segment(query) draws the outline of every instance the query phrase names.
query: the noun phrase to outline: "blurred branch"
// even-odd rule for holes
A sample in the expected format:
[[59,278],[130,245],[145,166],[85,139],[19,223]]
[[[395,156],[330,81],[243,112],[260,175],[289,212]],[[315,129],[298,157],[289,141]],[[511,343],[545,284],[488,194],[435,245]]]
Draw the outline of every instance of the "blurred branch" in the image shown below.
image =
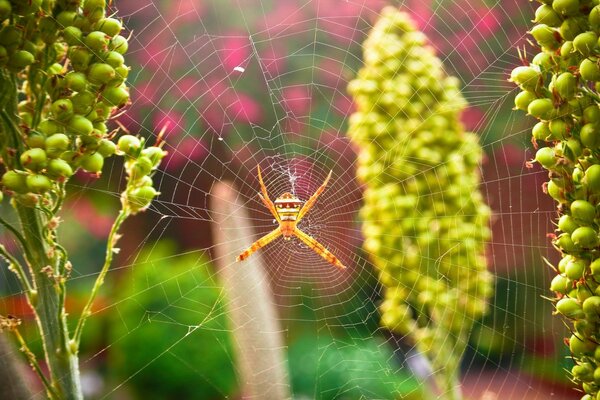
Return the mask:
[[8,342],[5,335],[0,335],[0,386],[2,394],[4,400],[15,400],[28,399],[32,398],[32,394],[25,382],[22,374],[26,368],[20,360],[15,355],[15,351]]
[[243,263],[236,263],[235,259],[238,252],[251,245],[254,234],[248,222],[250,220],[236,190],[227,183],[217,183],[211,192],[212,200],[210,205],[213,221],[213,234],[215,246],[215,259],[222,283],[227,293],[229,314],[232,326],[234,341],[237,351],[239,379],[242,385],[242,392],[245,399],[261,399],[266,398],[275,400],[292,398],[289,392],[289,384],[284,346],[268,279],[259,254],[254,255]]

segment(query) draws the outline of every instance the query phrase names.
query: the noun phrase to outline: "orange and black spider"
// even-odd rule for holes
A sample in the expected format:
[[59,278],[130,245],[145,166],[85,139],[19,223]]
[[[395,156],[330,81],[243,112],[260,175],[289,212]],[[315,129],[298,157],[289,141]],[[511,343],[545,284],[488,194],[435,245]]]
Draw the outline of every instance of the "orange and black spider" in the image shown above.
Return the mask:
[[279,224],[275,230],[259,239],[237,257],[236,261],[243,261],[256,251],[265,246],[280,236],[283,236],[285,240],[289,240],[293,235],[298,238],[328,262],[340,269],[346,269],[339,259],[313,238],[299,229],[297,225],[300,221],[313,206],[316,202],[318,197],[324,190],[331,176],[332,172],[330,172],[324,182],[310,198],[304,204],[299,198],[288,192],[284,193],[273,202],[269,198],[268,193],[263,181],[261,174],[260,166],[257,166],[257,171],[262,193],[258,193],[260,198]]

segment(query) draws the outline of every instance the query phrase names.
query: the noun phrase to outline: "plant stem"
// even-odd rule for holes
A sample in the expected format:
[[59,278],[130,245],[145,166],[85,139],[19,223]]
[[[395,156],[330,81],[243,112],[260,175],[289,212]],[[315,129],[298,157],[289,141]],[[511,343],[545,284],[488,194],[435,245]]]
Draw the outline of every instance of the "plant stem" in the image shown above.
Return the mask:
[[38,294],[38,299],[35,305],[36,318],[43,342],[44,350],[50,371],[51,384],[60,399],[71,400],[79,400],[83,399],[81,388],[77,352],[69,344],[68,328],[64,306],[64,287],[61,291],[53,276],[49,276],[45,269],[48,265],[52,274],[56,274],[53,257],[49,256],[54,251],[44,238],[43,231],[44,225],[42,216],[39,210],[26,207],[16,202],[14,204],[22,225],[22,231],[28,247],[28,262],[33,272],[33,278]]
[[20,346],[20,350],[24,353],[27,359],[29,364],[41,380],[46,390],[49,399],[54,400],[59,400],[60,398],[57,394],[54,388],[48,380],[42,371],[38,363],[34,354],[29,348],[26,343],[24,339],[18,330],[19,329],[14,329],[13,332]]
[[95,282],[88,300],[78,321],[73,338],[74,343],[78,348],[84,324],[91,313],[91,309],[94,301],[99,289],[102,285],[110,267],[115,251],[115,245],[118,239],[118,232],[122,224],[130,214],[129,207],[123,207],[113,224],[107,241],[107,246],[104,264]]

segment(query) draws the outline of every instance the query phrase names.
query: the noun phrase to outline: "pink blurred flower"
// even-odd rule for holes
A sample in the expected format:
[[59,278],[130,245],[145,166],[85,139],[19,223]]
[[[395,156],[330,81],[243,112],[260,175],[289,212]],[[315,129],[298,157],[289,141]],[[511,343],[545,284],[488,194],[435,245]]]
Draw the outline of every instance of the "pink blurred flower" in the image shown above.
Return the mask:
[[150,82],[143,82],[131,87],[131,95],[133,104],[137,106],[140,105],[152,105],[156,104],[158,92],[158,87]]
[[166,170],[171,171],[181,170],[189,161],[198,162],[205,158],[209,152],[208,148],[203,140],[192,137],[185,137],[174,147],[167,142],[165,149],[168,153],[161,164]]
[[268,46],[260,51],[260,56],[261,66],[271,78],[277,77],[283,73],[287,63],[286,54],[285,50],[279,46],[269,41]]
[[232,71],[235,67],[240,66],[244,67],[250,58],[251,52],[251,46],[247,36],[228,36],[223,41],[220,47],[219,56],[223,65],[227,71]]
[[185,130],[184,123],[184,119],[182,114],[173,110],[169,111],[161,110],[154,113],[152,120],[152,126],[157,134],[167,123],[168,125],[165,131],[165,138],[167,139],[170,137],[179,135],[183,131]]
[[337,96],[334,96],[333,103],[333,107],[336,112],[343,116],[346,116],[350,114],[355,111],[355,105],[351,98],[346,95],[341,94]]
[[310,88],[305,85],[297,85],[295,86],[289,86],[284,89],[282,94],[284,107],[296,117],[308,115],[311,105],[311,97]]
[[105,238],[108,234],[111,228],[113,220],[110,216],[101,214],[97,208],[85,197],[77,197],[77,200],[69,203],[68,207],[72,213],[76,215],[79,222],[94,236],[98,238]]
[[188,100],[195,100],[204,94],[203,88],[205,85],[197,78],[188,76],[179,80],[176,84],[179,91],[182,97]]
[[239,92],[236,97],[226,111],[231,117],[233,119],[241,122],[257,124],[262,118],[262,110],[259,104],[254,99],[247,95]]
[[[306,29],[306,25],[301,22],[306,21],[306,17],[303,12],[305,10],[293,2],[280,1],[275,3],[274,9],[266,14],[264,20],[262,28],[266,30],[266,34],[271,38],[283,33],[288,34]],[[314,23],[310,26],[314,26]]]
[[494,35],[500,27],[500,19],[495,9],[482,8],[476,11],[477,13],[475,18],[478,22],[475,24],[475,28],[484,39]]
[[418,28],[422,30],[431,24],[433,15],[432,4],[433,0],[409,0],[406,7],[417,24]]
[[182,23],[199,21],[204,14],[206,7],[206,3],[201,0],[172,0],[167,3],[169,6],[166,16],[167,21],[173,21],[177,20],[178,23]]
[[485,115],[481,109],[475,106],[470,106],[462,112],[461,120],[465,126],[466,130],[471,131],[476,131],[477,127],[484,121]]

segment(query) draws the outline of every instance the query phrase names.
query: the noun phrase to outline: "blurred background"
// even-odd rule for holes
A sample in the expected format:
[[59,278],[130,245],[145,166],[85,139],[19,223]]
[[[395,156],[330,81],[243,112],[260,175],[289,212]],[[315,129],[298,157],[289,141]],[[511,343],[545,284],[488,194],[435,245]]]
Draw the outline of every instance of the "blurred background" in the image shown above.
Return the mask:
[[[561,343],[566,330],[546,300],[551,272],[542,259],[558,260],[545,234],[553,231],[554,205],[542,192],[543,171],[524,165],[532,157],[529,131],[534,121],[511,110],[516,92],[507,79],[511,70],[519,64],[516,47],[528,46],[526,36],[535,8],[527,1],[372,0],[113,0],[113,7],[131,35],[129,57],[132,106],[119,120],[132,133],[152,138],[165,123],[168,156],[156,178],[161,194],[150,210],[126,222],[120,252],[85,331],[81,358],[85,389],[90,399],[240,399],[226,298],[216,269],[209,194],[216,181],[231,181],[239,189],[257,235],[273,230],[272,219],[257,198],[256,165],[260,163],[272,198],[293,187],[300,198],[308,198],[332,169],[334,179],[307,219],[307,233],[317,236],[349,266],[349,272],[341,275],[297,244],[275,244],[262,251],[287,351],[291,390],[297,399],[419,398],[419,362],[410,344],[379,327],[378,305],[382,296],[375,271],[361,248],[360,218],[361,188],[354,178],[356,153],[345,134],[353,103],[345,88],[361,67],[361,45],[384,5],[393,4],[410,13],[444,62],[447,73],[459,77],[470,105],[461,118],[468,129],[478,133],[486,155],[482,168],[482,189],[493,211],[493,236],[488,249],[489,268],[496,276],[496,292],[489,316],[476,324],[463,364],[464,392],[471,398],[577,399],[563,370],[570,367],[567,348]],[[74,265],[69,313],[77,315],[103,259],[106,235],[116,214],[123,177],[120,165],[111,165],[99,180],[79,175],[72,186],[61,233]],[[0,309],[31,322],[31,316],[11,274],[2,269]],[[233,255],[227,266],[238,268]],[[34,330],[28,327],[35,348]]]

